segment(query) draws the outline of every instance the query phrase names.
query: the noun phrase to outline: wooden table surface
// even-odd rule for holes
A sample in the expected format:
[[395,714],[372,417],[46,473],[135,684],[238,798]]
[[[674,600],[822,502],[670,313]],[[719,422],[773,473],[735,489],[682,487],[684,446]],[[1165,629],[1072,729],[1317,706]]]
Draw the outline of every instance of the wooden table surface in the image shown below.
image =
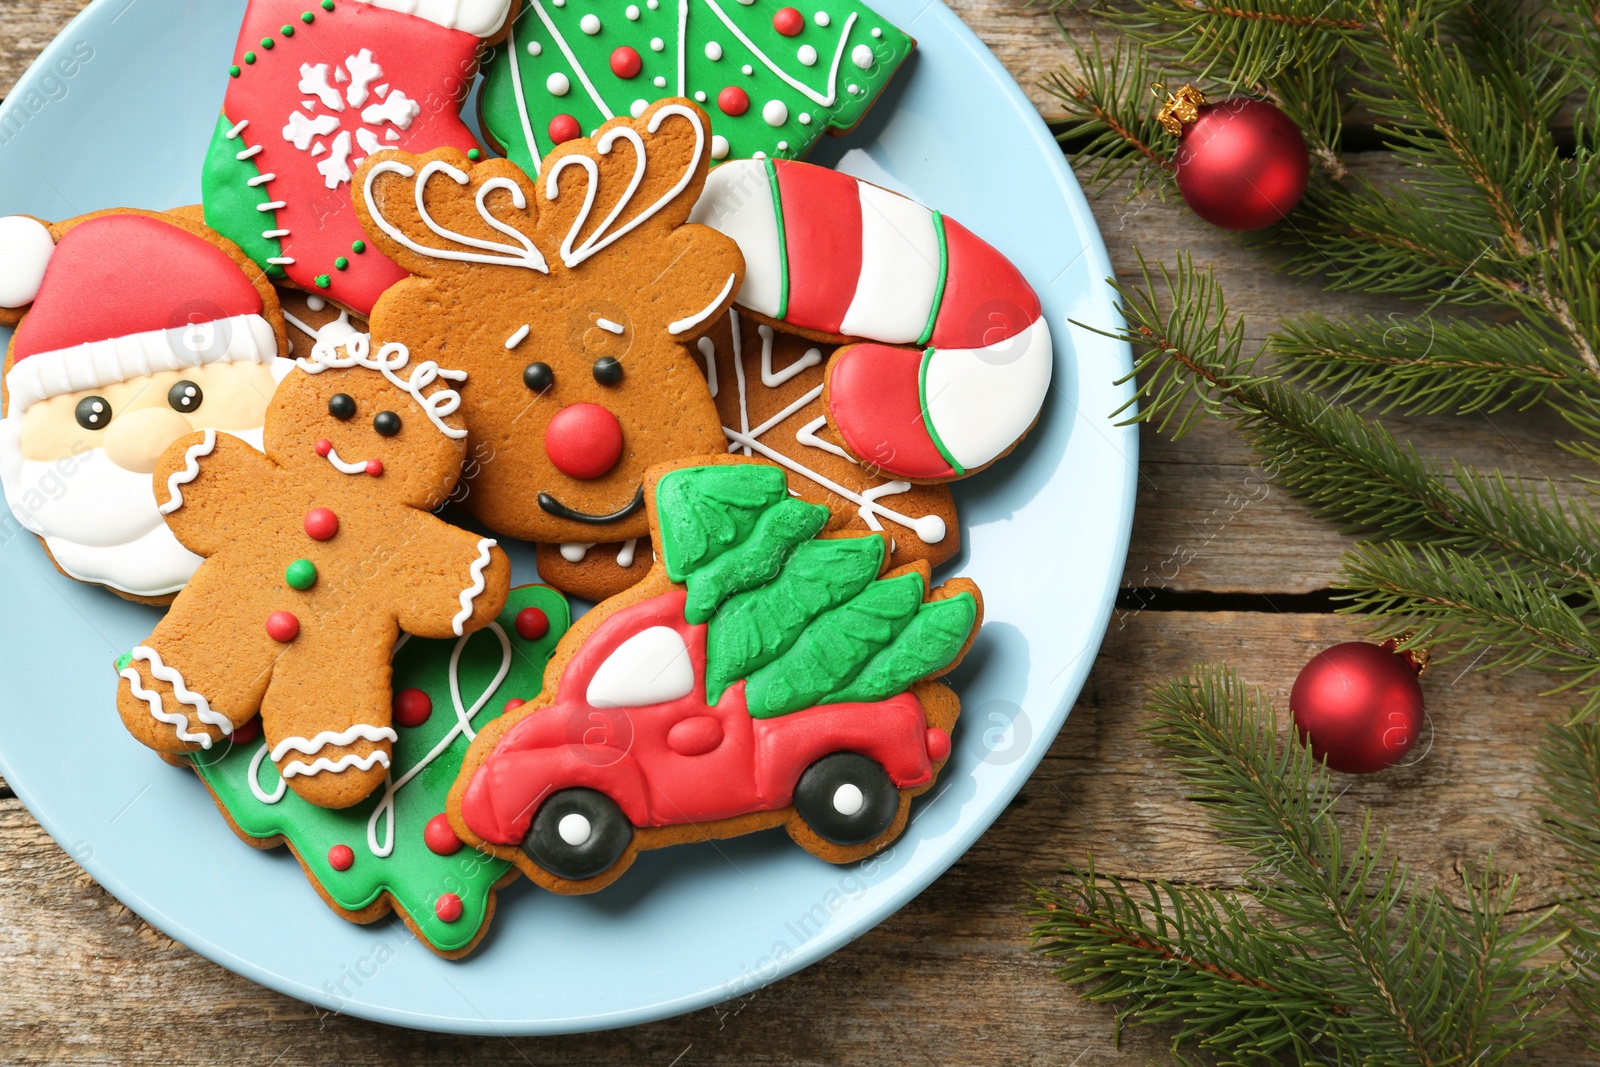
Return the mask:
[[[1061,863],[1093,856],[1102,872],[1236,885],[1241,856],[1213,841],[1173,775],[1137,734],[1145,688],[1200,660],[1227,661],[1284,705],[1298,667],[1322,646],[1362,635],[1361,623],[1329,613],[1326,592],[1348,540],[1262,480],[1244,443],[1217,423],[1205,423],[1178,445],[1144,432],[1134,533],[1121,602],[1085,690],[1050,752],[1012,805],[962,860],[903,910],[831,958],[742,1000],[636,1029],[557,1039],[473,1039],[414,1033],[324,1012],[255,985],[197,956],[141,921],[86,876],[0,782],[0,1063],[448,1064],[488,1062],[599,1064],[1117,1064],[1167,1062],[1161,1033],[1135,1030],[1117,1042],[1109,1009],[1088,1004],[1053,979],[1047,962],[1028,953],[1024,882],[1049,882]],[[1391,831],[1394,851],[1425,876],[1452,884],[1462,866],[1489,848],[1521,878],[1523,909],[1547,906],[1558,888],[1537,823],[1531,749],[1541,722],[1562,712],[1560,699],[1540,699],[1535,679],[1504,679],[1446,666],[1424,679],[1434,738],[1416,765],[1349,783],[1337,806],[1349,815],[1367,808]],[[1283,313],[1386,313],[1397,308],[1280,277],[1230,236],[1198,222],[1182,207],[1111,190],[1090,199],[1119,273],[1131,270],[1136,247],[1157,261],[1184,249],[1216,267],[1227,293],[1257,338]],[[1402,428],[1429,451],[1573,483],[1578,462],[1553,447],[1548,419],[1508,414],[1483,419],[1413,419]],[[1060,116],[1040,79],[1071,59],[1049,8],[1027,0],[955,0],[955,9],[995,51],[1049,119]],[[87,0],[0,0],[0,93]],[[1579,1046],[1565,1040],[1543,1050],[1538,1063],[1577,1063]],[[1384,152],[1351,156],[1353,167],[1379,173],[1394,164]],[[1098,27],[1070,11],[1062,21],[1085,39]]]

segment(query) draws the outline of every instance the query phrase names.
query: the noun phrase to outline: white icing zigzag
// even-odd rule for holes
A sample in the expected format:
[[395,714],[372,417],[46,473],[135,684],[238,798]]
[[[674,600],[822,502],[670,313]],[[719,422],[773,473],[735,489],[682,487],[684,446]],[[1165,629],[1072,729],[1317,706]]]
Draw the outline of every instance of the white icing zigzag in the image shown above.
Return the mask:
[[409,350],[401,343],[384,344],[375,356],[370,354],[370,335],[357,333],[343,341],[347,356],[337,356],[338,346],[322,340],[317,342],[309,359],[297,359],[296,364],[308,373],[317,374],[329,369],[344,369],[358,365],[380,371],[390,383],[409,393],[436,427],[448,437],[458,440],[467,436],[468,430],[452,428],[442,420],[460,408],[460,394],[452,388],[440,388],[429,394],[424,394],[423,389],[441,379],[459,382],[467,380],[467,372],[442,368],[432,360],[423,361],[413,369],[407,380],[395,373],[406,366],[410,358]]
[[180,486],[191,483],[199,474],[198,458],[209,455],[214,451],[217,440],[217,430],[208,428],[204,432],[203,440],[190,447],[185,454],[185,467],[172,473],[168,480],[168,491],[170,499],[157,509],[161,514],[168,515],[180,509],[184,503]]
[[[423,197],[426,183],[435,173],[443,173],[461,186],[471,181],[466,173],[442,161],[434,161],[424,165],[420,175],[412,168],[391,159],[374,165],[368,172],[363,189],[364,201],[375,222],[390,237],[413,252],[435,259],[494,265],[516,266],[547,274],[548,266],[542,254],[526,236],[494,217],[486,205],[486,195],[497,189],[509,190],[516,210],[527,210],[527,199],[520,186],[507,178],[493,178],[479,188],[475,201],[479,215],[488,226],[512,238],[517,244],[511,245],[471,237],[440,225],[426,208]],[[421,221],[442,238],[498,255],[434,248],[418,244],[387,220],[373,197],[373,184],[382,173],[394,173],[408,179],[415,177],[415,199]]]
[[465,622],[471,617],[473,600],[485,590],[486,586],[483,574],[491,560],[491,550],[497,543],[494,539],[484,538],[478,542],[478,558],[470,565],[469,572],[471,584],[460,593],[459,601],[462,609],[452,618],[452,631],[458,636],[462,635]]
[[313,755],[330,745],[346,746],[359,739],[375,743],[382,741],[396,742],[399,738],[393,728],[357,723],[341,732],[324,731],[311,738],[293,736],[284,738],[272,749],[270,757],[275,763],[291,751],[307,755]]
[[[205,698],[189,689],[179,671],[164,664],[159,654],[147,646],[138,646],[131,653],[132,660],[142,660],[150,663],[150,672],[153,677],[172,686],[174,694],[181,703],[194,707],[196,717],[206,724],[218,727],[226,734],[231,734],[235,728],[226,716],[213,710]],[[129,681],[133,695],[147,703],[154,718],[175,727],[178,739],[186,743],[198,743],[207,751],[213,742],[209,735],[187,732],[188,717],[182,712],[166,712],[160,692],[144,688],[138,672],[131,664],[118,674]]]
[[364,771],[379,763],[387,769],[390,765],[389,756],[383,751],[375,751],[364,757],[352,753],[344,755],[336,762],[321,756],[309,765],[300,761],[291,762],[280,772],[283,778],[314,775],[324,771],[341,772],[353,766]]

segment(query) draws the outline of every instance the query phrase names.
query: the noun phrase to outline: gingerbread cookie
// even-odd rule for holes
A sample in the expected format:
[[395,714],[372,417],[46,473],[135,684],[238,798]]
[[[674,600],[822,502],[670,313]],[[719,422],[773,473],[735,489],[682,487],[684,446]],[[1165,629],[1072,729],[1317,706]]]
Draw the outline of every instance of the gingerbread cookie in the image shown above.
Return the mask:
[[502,36],[515,6],[511,0],[308,0],[304,9],[274,0],[249,0],[232,63],[223,107],[204,166],[202,184],[206,222],[237,242],[268,274],[365,314],[384,290],[406,275],[397,265],[369,248],[351,206],[351,179],[363,159],[382,149],[426,150],[448,145],[475,156],[482,152],[459,112],[472,84],[482,43]]
[[663,96],[691,97],[713,115],[712,160],[804,156],[821,135],[853,130],[913,49],[915,42],[865,5],[851,0],[812,0],[802,8],[721,0],[628,3],[604,6],[548,0],[530,0],[505,39],[486,60],[478,111],[487,137],[530,174],[539,174],[542,158],[560,144],[590,132],[612,117],[642,113],[648,102]]
[[492,622],[505,604],[511,565],[493,540],[448,525],[430,513],[455,487],[466,451],[466,430],[451,420],[461,397],[445,384],[465,377],[389,344],[373,354],[359,334],[341,351],[320,345],[283,380],[268,411],[264,455],[214,430],[180,439],[162,457],[153,477],[161,510],[181,543],[205,559],[150,638],[119,661],[118,711],[135,738],[162,753],[208,749],[259,711],[271,759],[292,790],[314,805],[337,808],[355,803],[381,785],[391,764],[390,658],[401,631],[430,639],[466,635]]
[[287,371],[285,326],[273,288],[260,270],[223,236],[184,216],[128,209],[97,212],[51,226],[23,215],[0,218],[0,324],[17,326],[5,360],[4,419],[0,421],[0,481],[15,520],[40,538],[58,569],[71,578],[104,586],[131,600],[167,604],[201,562],[168,531],[149,480],[166,446],[195,430],[225,431],[259,448],[267,406],[278,379]]
[[950,733],[960,707],[953,692],[933,679],[958,664],[976,636],[983,609],[976,585],[956,578],[930,593],[925,562],[883,573],[887,550],[883,534],[817,536],[830,518],[826,509],[791,498],[782,469],[722,455],[663,465],[646,477],[647,505],[661,558],[646,581],[586,614],[556,649],[540,696],[484,728],[471,745],[446,807],[452,824],[463,841],[517,865],[541,886],[562,893],[594,892],[617,878],[643,849],[738,835],[782,824],[801,846],[830,862],[847,862],[878,852],[904,830],[912,797],[930,788],[950,751]]
[[559,544],[542,544],[537,546],[536,555],[538,571],[541,578],[569,595],[597,602],[606,599],[643,580],[653,566],[653,552],[647,537],[617,543],[570,542]]
[[398,736],[383,790],[354,806],[336,811],[313,806],[292,793],[268,760],[270,746],[260,738],[259,722],[246,723],[229,746],[189,757],[231,827],[247,844],[264,849],[287,844],[324,902],[347,921],[371,923],[395,910],[426,947],[451,959],[466,955],[480,943],[495,910],[495,891],[518,874],[512,864],[463,847],[443,814],[446,795],[470,741],[484,725],[541,688],[544,668],[570,621],[566,598],[544,586],[515,588],[497,620],[484,629],[453,640],[408,639],[395,651],[393,724]]
[[550,154],[537,181],[505,159],[473,163],[448,148],[422,157],[390,152],[366,162],[358,175],[358,211],[373,242],[415,276],[388,289],[370,316],[374,344],[401,343],[419,357],[437,358],[470,372],[461,410],[475,444],[489,451],[467,480],[464,507],[497,533],[541,543],[621,542],[646,536],[643,475],[653,464],[724,447],[720,420],[700,374],[695,342],[725,312],[740,284],[743,263],[734,242],[709,228],[685,224],[709,168],[709,122],[699,107],[681,100],[658,103],[636,118],[609,121],[595,138],[567,142]]
[[319,342],[336,348],[346,345],[356,334],[370,334],[366,319],[329,302],[325,297],[280,285],[278,293],[290,342],[290,355],[308,357]]
[[1037,296],[1014,264],[958,223],[897,194],[829,169],[795,161],[732,161],[713,172],[691,218],[733,236],[746,259],[746,275],[736,303],[762,321],[819,341],[845,344],[829,359],[823,404],[826,417],[850,455],[901,479],[916,482],[945,481],[975,473],[1008,453],[1034,425],[1049,387],[1052,370],[1052,339]]

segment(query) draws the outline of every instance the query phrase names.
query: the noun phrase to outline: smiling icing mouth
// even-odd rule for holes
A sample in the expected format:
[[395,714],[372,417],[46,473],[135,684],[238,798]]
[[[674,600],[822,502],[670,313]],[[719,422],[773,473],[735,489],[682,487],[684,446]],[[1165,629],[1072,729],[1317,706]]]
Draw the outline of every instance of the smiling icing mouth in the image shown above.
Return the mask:
[[609,514],[595,515],[577,511],[560,503],[552,495],[542,492],[538,494],[538,502],[541,509],[556,517],[592,525],[600,525],[622,520],[630,516],[644,506],[644,491],[641,483],[631,502],[619,510]]
[[315,444],[317,454],[327,459],[334,468],[347,475],[367,474],[374,477],[380,476],[383,472],[383,463],[377,459],[355,462],[345,461],[338,455],[330,440],[322,439]]

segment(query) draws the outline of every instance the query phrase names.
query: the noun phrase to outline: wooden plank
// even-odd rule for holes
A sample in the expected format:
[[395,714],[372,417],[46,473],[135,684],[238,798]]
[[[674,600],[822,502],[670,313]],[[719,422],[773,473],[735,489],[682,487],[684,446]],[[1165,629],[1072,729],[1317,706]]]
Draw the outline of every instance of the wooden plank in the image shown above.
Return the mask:
[[[1082,862],[1090,853],[1105,872],[1172,877],[1218,886],[1238,883],[1241,855],[1216,844],[1175,776],[1138,732],[1146,686],[1204,658],[1233,660],[1245,676],[1282,699],[1300,664],[1318,648],[1360,634],[1358,622],[1324,615],[1143,612],[1114,627],[1076,711],[1015,803],[953,869],[888,922],[820,964],[744,1000],[648,1026],[599,1035],[509,1043],[531,1061],[575,1064],[686,1063],[989,1062],[1015,1064],[1164,1062],[1159,1034],[1134,1032],[1115,1050],[1109,1012],[1060,987],[1027,948],[1024,881],[1049,882],[1063,861]],[[452,1064],[516,1058],[505,1041],[397,1035],[389,1028],[320,1013],[232,975],[169,941],[118,905],[49,840],[15,800],[0,802],[0,897],[8,906],[0,932],[0,1044],[19,1062],[190,1063],[200,1048],[210,1062],[392,1062],[402,1044],[417,1062]],[[1539,700],[1532,680],[1461,679],[1446,666],[1425,679],[1434,733],[1432,747],[1410,767],[1342,783],[1338,810],[1355,821],[1364,807],[1391,830],[1393,849],[1428,880],[1454,886],[1458,870],[1488,849],[1522,878],[1523,907],[1546,906],[1557,890],[1537,815],[1529,752],[1542,722],[1562,713],[1559,700]],[[1573,1063],[1576,1047],[1561,1043],[1525,1063]],[[970,721],[956,731],[957,745],[983,745]],[[323,907],[307,889],[306,907]]]
[[0,35],[0,98],[8,95],[16,81],[39,53],[56,35],[67,22],[88,4],[89,0],[5,0],[0,5],[0,25],[4,28]]

